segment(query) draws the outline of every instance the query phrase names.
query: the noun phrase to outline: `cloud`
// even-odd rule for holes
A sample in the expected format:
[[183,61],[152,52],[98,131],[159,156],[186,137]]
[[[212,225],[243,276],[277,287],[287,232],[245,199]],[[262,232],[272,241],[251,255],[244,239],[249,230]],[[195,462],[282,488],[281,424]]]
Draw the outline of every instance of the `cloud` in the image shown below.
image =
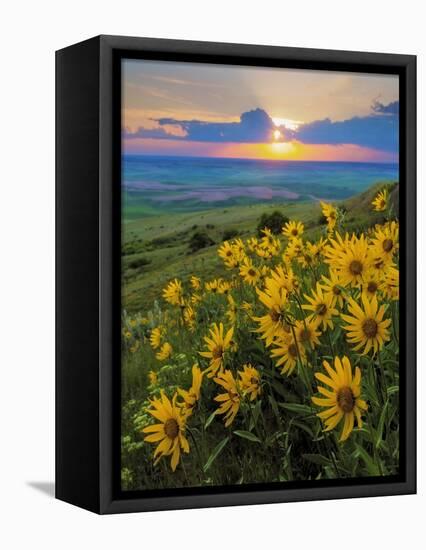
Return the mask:
[[395,115],[399,115],[399,101],[395,101],[390,103],[387,105],[385,105],[377,101],[376,100],[373,104],[372,108],[375,113],[384,114]]
[[[127,130],[123,133],[125,138],[143,138],[174,139],[192,141],[226,143],[232,142],[239,143],[262,143],[271,141],[273,133],[276,127],[271,118],[264,110],[257,108],[257,109],[243,113],[238,122],[209,122],[198,120],[179,120],[172,118],[166,118],[154,119],[160,127],[153,129],[140,128],[135,132],[132,133]],[[170,131],[170,127],[175,128],[181,131],[180,135]],[[164,128],[169,126],[169,131]]]
[[287,137],[308,144],[352,144],[386,151],[397,152],[399,144],[398,135],[399,115],[392,110],[396,106],[392,104],[387,106],[374,104],[372,114],[364,117],[354,117],[348,120],[332,122],[329,118],[302,125],[292,132],[288,132]]
[[372,148],[384,151],[398,152],[399,101],[395,101],[386,105],[376,101],[372,105],[371,114],[363,117],[355,117],[341,121],[333,121],[328,118],[303,124],[293,130],[281,126],[277,127],[270,116],[264,110],[259,108],[242,113],[238,122],[210,122],[199,120],[180,120],[172,118],[166,118],[154,119],[159,127],[152,129],[139,128],[136,132],[124,131],[123,137],[130,139],[137,138],[169,139],[176,140],[219,143],[268,143],[272,141],[274,131],[278,129],[284,141],[296,141],[306,144],[328,144],[332,145],[349,144]]

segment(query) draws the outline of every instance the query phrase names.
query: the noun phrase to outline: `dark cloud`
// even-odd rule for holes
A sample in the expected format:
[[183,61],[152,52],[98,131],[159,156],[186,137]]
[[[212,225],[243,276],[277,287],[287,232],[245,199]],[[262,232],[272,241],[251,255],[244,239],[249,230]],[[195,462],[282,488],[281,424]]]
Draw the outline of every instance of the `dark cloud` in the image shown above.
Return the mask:
[[269,115],[263,110],[258,108],[254,110],[243,113],[240,118],[240,122],[220,123],[208,122],[197,120],[178,120],[171,118],[163,118],[156,120],[161,127],[167,125],[177,126],[185,132],[185,139],[192,141],[219,142],[240,142],[257,143],[271,140],[272,133],[275,129],[275,125]]
[[385,105],[377,101],[376,100],[373,104],[372,108],[374,112],[380,114],[399,115],[399,101],[395,101],[390,103],[387,105]]
[[[385,151],[398,152],[399,101],[385,105],[377,101],[372,104],[372,114],[362,117],[355,117],[342,121],[333,121],[327,118],[300,125],[296,130],[289,130],[282,126],[278,128],[286,141],[294,140],[307,144],[353,144]],[[197,120],[179,120],[172,118],[165,118],[155,119],[160,128],[150,129],[139,128],[135,133],[124,131],[124,138],[142,138],[165,139],[205,142],[270,143],[273,138],[273,132],[277,129],[270,116],[263,110],[258,108],[242,114],[239,122],[230,122],[220,123]],[[179,129],[181,135],[176,135],[169,132],[167,127],[173,127]]]
[[352,144],[387,151],[398,152],[399,116],[397,111],[398,107],[398,101],[385,106],[376,102],[373,106],[373,114],[363,117],[354,117],[347,120],[334,122],[329,119],[321,120],[299,126],[296,130],[288,133],[287,137],[304,143],[313,144]]

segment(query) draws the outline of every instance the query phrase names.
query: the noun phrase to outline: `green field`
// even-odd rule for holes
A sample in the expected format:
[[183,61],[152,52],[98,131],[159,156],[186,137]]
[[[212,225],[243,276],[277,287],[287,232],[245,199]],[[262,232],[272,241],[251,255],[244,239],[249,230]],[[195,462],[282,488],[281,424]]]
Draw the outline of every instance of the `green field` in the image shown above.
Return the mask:
[[[186,213],[153,215],[140,207],[140,219],[135,210],[131,209],[131,218],[123,221],[122,245],[122,271],[123,275],[122,296],[123,308],[130,313],[151,309],[167,282],[176,277],[184,279],[196,271],[204,280],[224,275],[226,271],[216,252],[218,247],[226,239],[230,231],[239,237],[246,238],[255,234],[257,225],[262,214],[278,210],[290,219],[300,219],[305,225],[307,238],[315,239],[321,231],[321,209],[317,202],[296,202],[292,201],[212,209],[204,211]],[[379,182],[364,192],[337,204],[345,210],[345,230],[356,231],[383,221],[383,215],[371,211],[371,201],[376,191],[387,182]],[[206,234],[213,244],[192,253],[189,246],[192,237],[197,231]],[[397,186],[393,184],[392,199],[397,208]]]

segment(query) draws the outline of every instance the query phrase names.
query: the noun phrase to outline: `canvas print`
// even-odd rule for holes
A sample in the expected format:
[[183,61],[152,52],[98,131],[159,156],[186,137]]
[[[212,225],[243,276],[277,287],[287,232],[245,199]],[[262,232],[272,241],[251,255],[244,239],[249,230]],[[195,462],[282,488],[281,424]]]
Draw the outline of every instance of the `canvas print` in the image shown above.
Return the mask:
[[400,430],[399,415],[399,76],[391,75],[124,59],[122,63],[121,278],[121,488],[127,491],[203,487],[228,487],[248,484],[302,482],[314,484],[321,480],[382,478],[398,474]]

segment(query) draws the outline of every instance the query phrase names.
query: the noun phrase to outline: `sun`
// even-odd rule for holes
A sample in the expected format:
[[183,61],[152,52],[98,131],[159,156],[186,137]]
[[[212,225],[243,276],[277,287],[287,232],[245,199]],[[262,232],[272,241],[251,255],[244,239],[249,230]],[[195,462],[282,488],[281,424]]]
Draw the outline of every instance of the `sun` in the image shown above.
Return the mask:
[[274,129],[273,136],[276,141],[278,141],[282,136],[281,132],[277,129],[275,131]]

